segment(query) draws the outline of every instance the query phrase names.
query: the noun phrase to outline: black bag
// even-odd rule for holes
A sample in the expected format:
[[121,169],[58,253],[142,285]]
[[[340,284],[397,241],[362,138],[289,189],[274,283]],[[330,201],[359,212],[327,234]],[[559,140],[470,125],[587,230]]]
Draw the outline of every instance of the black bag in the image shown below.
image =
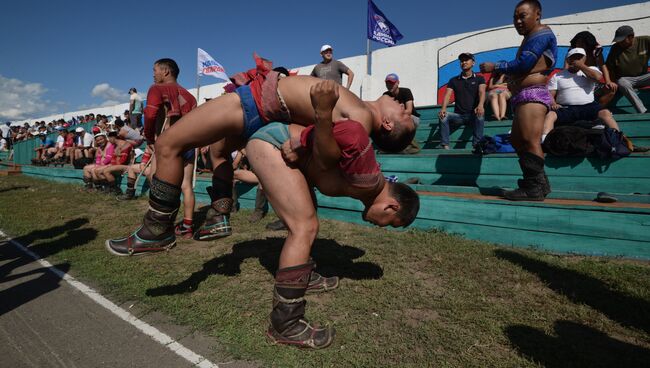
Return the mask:
[[76,169],[83,169],[85,166],[93,163],[93,159],[84,157],[83,157],[73,161],[73,165],[75,168]]

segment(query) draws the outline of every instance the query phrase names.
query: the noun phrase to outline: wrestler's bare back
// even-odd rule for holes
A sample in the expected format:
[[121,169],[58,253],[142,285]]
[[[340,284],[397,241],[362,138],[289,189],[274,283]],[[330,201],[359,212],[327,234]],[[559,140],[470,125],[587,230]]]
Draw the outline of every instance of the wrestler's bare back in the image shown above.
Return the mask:
[[[278,84],[278,88],[291,114],[291,123],[302,125],[310,125],[316,120],[313,106],[310,97],[310,90],[312,86],[322,81],[322,79],[309,76],[290,76],[279,80]],[[347,119],[355,120],[362,124],[368,133],[372,132],[373,124],[373,116],[371,111],[364,102],[346,88],[340,86],[339,91],[339,98],[332,113],[332,117],[334,122]]]

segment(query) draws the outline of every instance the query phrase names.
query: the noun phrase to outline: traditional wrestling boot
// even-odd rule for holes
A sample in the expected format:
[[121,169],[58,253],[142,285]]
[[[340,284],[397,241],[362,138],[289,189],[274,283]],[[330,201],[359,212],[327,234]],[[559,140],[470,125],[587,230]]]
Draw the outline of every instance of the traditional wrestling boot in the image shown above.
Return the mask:
[[257,189],[255,203],[255,209],[249,218],[250,223],[256,223],[260,221],[266,214],[268,210],[268,201],[263,191],[258,187]]
[[308,285],[306,293],[309,294],[313,294],[327,292],[338,288],[339,284],[339,277],[335,276],[330,277],[326,277],[321,275],[315,271],[312,271]]
[[232,234],[232,228],[230,224],[230,213],[232,212],[234,203],[233,196],[233,169],[231,163],[225,162],[213,169],[212,186],[206,189],[211,199],[211,205],[206,215],[205,221],[195,234],[195,239],[200,240],[212,240],[228,236]]
[[[544,197],[546,197],[552,192],[549,180],[545,172],[544,175],[544,183],[542,189]],[[519,187],[521,187],[523,182],[523,179],[518,179],[518,181],[517,182]]]
[[233,203],[232,198],[223,198],[213,202],[206,215],[205,223],[199,229],[195,234],[195,238],[198,240],[207,241],[229,236],[232,234],[232,229],[229,218]]
[[126,238],[109,240],[106,241],[106,246],[109,251],[115,255],[124,256],[137,255],[149,252],[157,252],[171,249],[176,244],[176,240],[174,232],[174,222],[180,203],[181,188],[159,180],[155,175],[151,182],[149,208],[144,217],[142,226],[132,234]]
[[321,328],[310,324],[304,316],[306,302],[304,298],[313,268],[313,262],[302,265],[281,269],[277,272],[274,290],[273,309],[270,315],[270,325],[266,334],[273,343],[292,345],[297,347],[319,349],[327,347],[332,343],[334,336],[334,329],[328,326]]
[[[529,152],[525,152],[519,157],[519,162],[524,178],[518,182],[520,188],[510,191],[505,191],[503,194],[504,198],[514,201],[543,201],[545,197],[544,191],[544,187],[549,182],[545,179],[544,166],[544,159],[537,156]],[[548,190],[550,194],[550,185]]]

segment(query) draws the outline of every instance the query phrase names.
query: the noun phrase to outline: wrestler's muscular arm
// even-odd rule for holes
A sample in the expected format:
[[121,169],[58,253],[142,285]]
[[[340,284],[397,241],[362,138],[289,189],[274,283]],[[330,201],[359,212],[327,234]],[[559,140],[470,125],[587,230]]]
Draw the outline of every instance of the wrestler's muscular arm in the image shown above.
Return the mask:
[[316,119],[315,126],[314,137],[313,158],[315,162],[322,171],[337,166],[341,155],[341,152],[334,137],[332,129],[333,125],[332,112],[339,98],[338,84],[330,80],[324,81],[312,86],[310,90],[310,96]]

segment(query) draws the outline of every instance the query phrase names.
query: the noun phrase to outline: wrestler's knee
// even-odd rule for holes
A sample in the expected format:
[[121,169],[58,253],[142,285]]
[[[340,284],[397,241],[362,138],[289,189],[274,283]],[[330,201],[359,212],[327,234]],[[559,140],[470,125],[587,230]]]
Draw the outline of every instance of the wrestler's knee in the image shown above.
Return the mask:
[[181,149],[171,138],[166,138],[170,135],[163,135],[158,138],[155,144],[155,152],[158,159],[172,159],[175,157],[180,155]]
[[286,220],[287,224],[288,231],[291,235],[311,242],[315,239],[319,229],[319,224],[318,220],[315,215],[313,216],[308,216],[294,222],[289,219]]

